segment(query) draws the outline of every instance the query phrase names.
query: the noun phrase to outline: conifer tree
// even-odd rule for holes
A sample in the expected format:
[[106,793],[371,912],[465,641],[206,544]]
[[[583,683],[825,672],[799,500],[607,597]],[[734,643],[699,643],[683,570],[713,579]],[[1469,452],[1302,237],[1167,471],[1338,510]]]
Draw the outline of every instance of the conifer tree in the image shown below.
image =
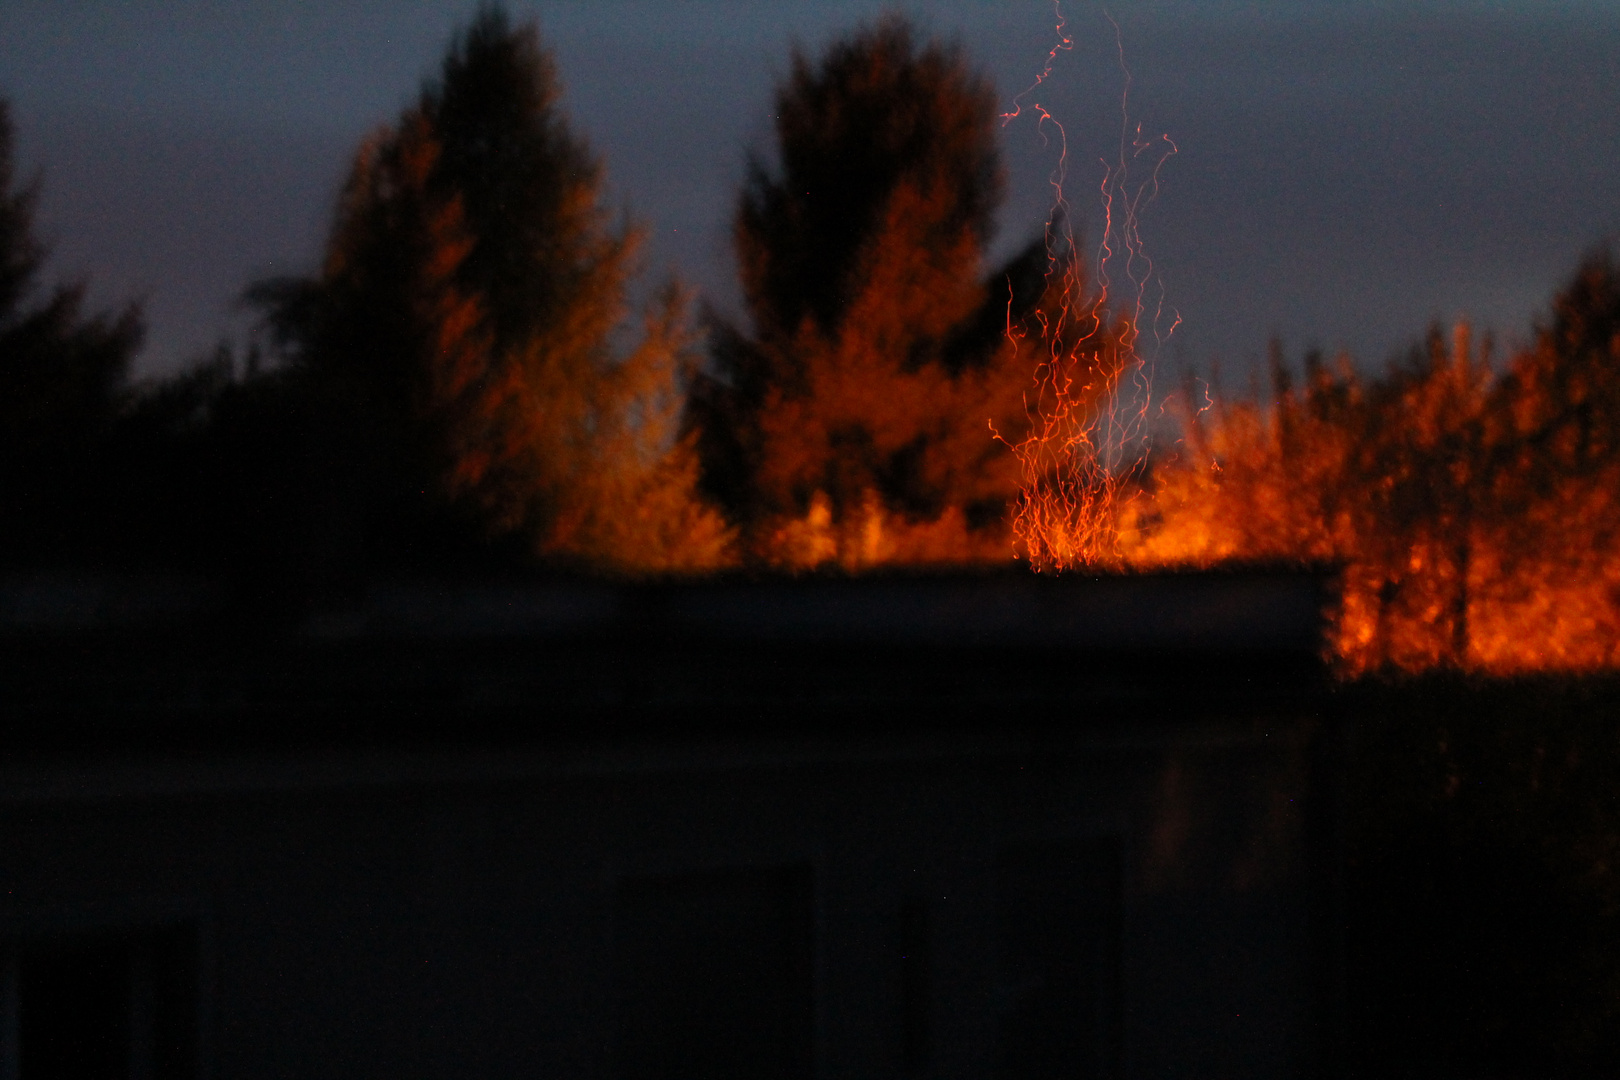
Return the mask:
[[84,316],[84,284],[58,285],[43,294],[39,280],[45,253],[32,230],[39,183],[17,185],[9,104],[0,100],[0,558],[31,563],[101,556],[105,545],[105,492],[99,487],[98,456],[117,417],[129,365],[144,332],[139,310],[132,305],[119,314]]
[[[1528,347],[1516,354],[1494,388],[1485,475],[1494,519],[1487,571],[1495,587],[1489,622],[1480,619],[1475,650],[1485,662],[1499,668],[1541,665],[1574,668],[1612,668],[1620,664],[1620,473],[1620,273],[1611,248],[1600,248],[1587,255],[1555,299]],[[1522,628],[1533,625],[1538,631],[1527,639]]]
[[682,296],[671,290],[644,321],[639,342],[623,356],[614,349],[614,333],[630,314],[625,296],[639,234],[603,209],[601,167],[561,114],[555,68],[532,25],[513,26],[498,7],[486,6],[455,40],[436,79],[426,84],[416,105],[364,145],[348,178],[319,280],[262,285],[256,292],[303,377],[320,432],[338,431],[328,452],[348,462],[350,485],[366,489],[371,518],[356,525],[360,535],[452,536],[469,528],[533,554],[561,555],[632,570],[670,570],[714,565],[728,541],[720,518],[695,500],[696,462],[690,440],[676,440],[667,415],[694,354]]
[[[1021,401],[1035,362],[1017,351],[1005,331],[1028,314],[1043,292],[1046,254],[1039,243],[987,280],[982,262],[1003,187],[993,90],[955,46],[917,41],[906,21],[894,16],[832,45],[817,62],[798,52],[775,101],[778,160],[773,168],[754,160],[735,217],[734,242],[750,326],[716,328],[712,374],[696,387],[690,422],[702,432],[706,483],[748,532],[755,556],[770,560],[781,520],[820,514],[837,535],[826,554],[856,564],[847,549],[876,511],[914,522],[938,521],[948,513],[994,537],[993,550],[1009,553],[1001,523],[1018,484],[1016,461],[991,435],[991,423],[1015,440],[1027,422]],[[946,558],[972,554],[969,538],[959,537]]]

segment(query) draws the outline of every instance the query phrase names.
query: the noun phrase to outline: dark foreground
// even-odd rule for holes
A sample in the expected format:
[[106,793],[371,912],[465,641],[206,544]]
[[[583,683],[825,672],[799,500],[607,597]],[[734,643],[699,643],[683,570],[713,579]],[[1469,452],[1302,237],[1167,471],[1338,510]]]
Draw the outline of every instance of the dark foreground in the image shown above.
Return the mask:
[[1619,986],[1616,682],[1332,684],[1320,664],[1320,578],[1259,573],[1136,578],[912,577],[629,586],[587,581],[385,586],[268,629],[220,607],[207,587],[147,581],[21,579],[0,587],[0,722],[0,1077],[413,1076],[537,1073],[586,1076],[1612,1076]]

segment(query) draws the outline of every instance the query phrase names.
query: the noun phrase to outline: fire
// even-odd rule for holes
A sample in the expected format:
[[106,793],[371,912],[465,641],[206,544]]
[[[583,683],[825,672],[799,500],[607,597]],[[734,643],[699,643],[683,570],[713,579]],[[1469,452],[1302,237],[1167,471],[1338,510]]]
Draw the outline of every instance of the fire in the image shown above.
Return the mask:
[[1528,347],[1499,363],[1464,323],[1447,335],[1438,331],[1383,376],[1365,377],[1344,356],[1334,365],[1309,356],[1302,382],[1275,353],[1271,401],[1219,400],[1206,384],[1179,407],[1179,438],[1148,453],[1153,406],[1153,354],[1180,321],[1167,310],[1138,226],[1175,144],[1166,136],[1146,140],[1130,117],[1130,77],[1118,25],[1111,18],[1123,81],[1119,155],[1101,166],[1102,229],[1091,283],[1076,247],[1065,192],[1069,150],[1063,125],[1036,98],[1074,40],[1056,2],[1056,40],[1038,77],[1001,117],[1004,125],[1033,113],[1039,133],[1058,140],[1047,248],[1053,304],[1039,313],[1038,333],[1008,321],[1007,334],[1018,348],[1035,350],[1028,436],[1011,445],[1024,481],[1012,512],[1020,552],[1035,570],[1194,568],[1257,562],[1338,568],[1340,587],[1328,647],[1343,674],[1449,668],[1498,674],[1611,669],[1620,664],[1620,447],[1620,271],[1606,252],[1588,258]]
[[[1301,380],[1276,351],[1267,400],[1230,399],[1191,379],[1185,395],[1155,397],[1154,356],[1181,321],[1166,301],[1139,227],[1176,145],[1166,134],[1150,139],[1131,117],[1131,79],[1119,26],[1110,17],[1122,80],[1118,152],[1100,162],[1101,237],[1083,253],[1070,224],[1068,133],[1042,98],[1061,56],[1076,44],[1057,0],[1054,42],[1035,80],[999,118],[1003,127],[1027,117],[1055,154],[1044,248],[1030,252],[1023,292],[989,293],[979,284],[978,249],[964,243],[951,258],[919,258],[916,226],[945,188],[923,186],[895,201],[863,264],[864,286],[839,337],[816,338],[797,355],[815,367],[811,393],[788,396],[760,430],[779,437],[761,475],[804,473],[805,499],[784,498],[754,526],[754,559],[796,569],[1005,561],[1007,535],[983,524],[1009,497],[1015,550],[1037,571],[1178,569],[1249,563],[1336,568],[1341,586],[1327,645],[1343,674],[1449,668],[1498,674],[1620,666],[1620,359],[1620,268],[1608,253],[1590,257],[1526,346],[1501,359],[1465,325],[1439,332],[1382,375],[1308,356]],[[906,448],[965,433],[932,473],[940,489],[996,497],[898,501],[883,486],[928,470],[798,467],[823,443],[864,468],[885,453],[909,467]],[[935,339],[969,310],[997,346],[995,376],[909,363],[908,328],[925,327]],[[1006,450],[981,472],[985,416]]]
[[[1034,82],[1014,99],[1012,109],[1001,117],[1004,127],[1031,110],[1044,141],[1053,130],[1059,151],[1050,179],[1054,207],[1047,223],[1048,278],[1054,302],[1037,314],[1040,328],[1033,392],[1025,399],[1031,423],[1028,435],[1010,446],[1019,463],[1023,483],[1013,511],[1014,533],[1022,554],[1038,572],[1122,564],[1119,525],[1140,495],[1148,461],[1149,425],[1153,402],[1153,355],[1141,349],[1144,326],[1152,331],[1156,348],[1173,333],[1180,320],[1172,310],[1167,329],[1164,295],[1140,234],[1140,214],[1159,192],[1161,170],[1177,148],[1168,135],[1146,140],[1130,115],[1131,76],[1118,23],[1104,11],[1113,30],[1122,79],[1119,145],[1115,161],[1103,160],[1099,192],[1104,223],[1095,254],[1095,283],[1089,283],[1073,231],[1067,195],[1068,143],[1065,127],[1033,96],[1049,81],[1060,54],[1074,47],[1060,0],[1054,0],[1056,40]],[[1124,275],[1128,304],[1116,311],[1110,270],[1117,265]],[[1025,347],[1024,332],[1009,320],[1006,332],[1018,347]],[[1144,159],[1150,167],[1146,179],[1138,179]]]
[[1620,279],[1599,262],[1582,271],[1606,279],[1602,339],[1577,349],[1560,340],[1557,319],[1533,346],[1499,363],[1464,323],[1428,342],[1380,378],[1361,375],[1344,357],[1334,366],[1308,360],[1304,383],[1295,386],[1280,361],[1270,402],[1224,401],[1185,419],[1185,441],[1176,457],[1156,463],[1151,493],[1122,533],[1124,562],[1133,567],[1202,567],[1240,560],[1339,567],[1339,597],[1328,642],[1337,666],[1346,675],[1443,667],[1496,674],[1611,669],[1620,663],[1620,484],[1620,447],[1593,441],[1592,413],[1608,406],[1587,396],[1589,375],[1611,382],[1600,396],[1620,398],[1620,333]]

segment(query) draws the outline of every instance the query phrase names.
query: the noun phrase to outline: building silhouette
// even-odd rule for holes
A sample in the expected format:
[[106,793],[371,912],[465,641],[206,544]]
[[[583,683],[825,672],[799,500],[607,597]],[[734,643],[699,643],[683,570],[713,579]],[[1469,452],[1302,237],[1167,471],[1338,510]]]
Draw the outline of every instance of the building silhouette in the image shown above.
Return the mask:
[[290,629],[249,629],[219,615],[205,585],[105,578],[14,579],[0,588],[3,744],[0,761],[0,1080],[58,1077],[980,1077],[1317,1076],[1331,1060],[1337,1020],[1337,740],[1320,659],[1322,582],[1313,576],[1234,573],[1137,577],[911,576],[629,585],[584,580],[381,587]]

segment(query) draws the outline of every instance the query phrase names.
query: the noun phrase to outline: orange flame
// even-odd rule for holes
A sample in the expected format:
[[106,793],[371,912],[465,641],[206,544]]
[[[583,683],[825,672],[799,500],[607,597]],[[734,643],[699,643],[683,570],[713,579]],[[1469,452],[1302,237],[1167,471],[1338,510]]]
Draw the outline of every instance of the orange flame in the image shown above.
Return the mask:
[[[1038,572],[1120,564],[1119,525],[1124,508],[1136,497],[1147,459],[1154,354],[1139,351],[1141,328],[1151,326],[1157,348],[1181,322],[1177,313],[1167,329],[1160,329],[1166,314],[1164,294],[1140,235],[1140,213],[1159,194],[1161,169],[1177,148],[1168,135],[1144,140],[1140,123],[1132,127],[1129,98],[1131,79],[1118,23],[1104,10],[1113,31],[1123,82],[1120,101],[1121,126],[1117,160],[1100,159],[1103,226],[1096,254],[1095,288],[1089,289],[1077,251],[1065,189],[1068,164],[1067,132],[1050,111],[1032,96],[1051,79],[1059,54],[1074,48],[1060,0],[1054,0],[1056,40],[1036,81],[1014,98],[1012,111],[1002,114],[1003,127],[1024,115],[1026,97],[1044,145],[1049,145],[1048,126],[1057,132],[1058,156],[1050,177],[1054,202],[1046,227],[1050,305],[1035,314],[1044,354],[1036,365],[1033,392],[1025,398],[1031,424],[1029,435],[1011,447],[1021,465],[1022,487],[1014,508],[1014,533],[1022,554]],[[1122,311],[1111,305],[1110,266],[1119,260],[1132,297]],[[1148,178],[1134,180],[1131,168],[1151,149]],[[1007,336],[1019,346],[1026,332],[1008,321]]]

